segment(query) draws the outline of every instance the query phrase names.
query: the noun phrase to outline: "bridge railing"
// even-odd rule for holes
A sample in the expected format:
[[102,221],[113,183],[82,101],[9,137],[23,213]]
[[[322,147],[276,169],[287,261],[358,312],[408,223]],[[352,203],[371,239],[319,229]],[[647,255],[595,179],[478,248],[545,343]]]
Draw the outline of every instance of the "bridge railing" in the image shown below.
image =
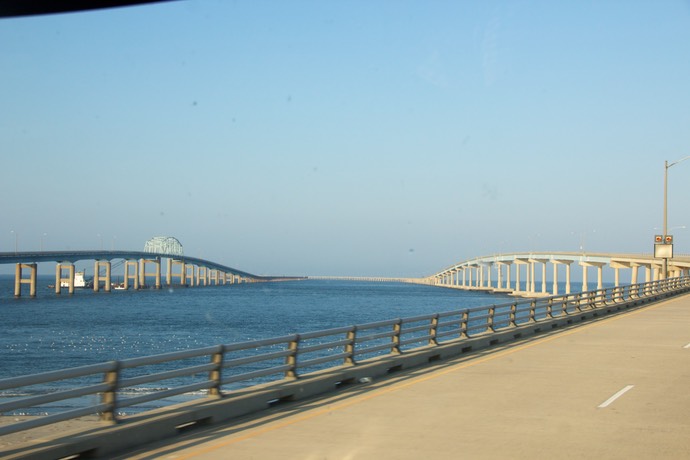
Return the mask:
[[303,378],[316,371],[344,366],[353,366],[385,356],[393,356],[425,347],[431,347],[582,312],[654,297],[663,294],[669,295],[690,291],[690,278],[685,277],[558,296],[515,300],[509,303],[389,320],[267,339],[215,346],[101,363],[92,365],[0,380],[0,414],[9,415],[26,414],[38,407],[47,413],[56,410],[55,405],[77,408],[0,426],[0,436],[88,415],[98,414],[104,420],[116,421],[123,408],[141,408],[153,401],[172,404],[175,397],[223,397],[243,388],[279,380],[293,380]]

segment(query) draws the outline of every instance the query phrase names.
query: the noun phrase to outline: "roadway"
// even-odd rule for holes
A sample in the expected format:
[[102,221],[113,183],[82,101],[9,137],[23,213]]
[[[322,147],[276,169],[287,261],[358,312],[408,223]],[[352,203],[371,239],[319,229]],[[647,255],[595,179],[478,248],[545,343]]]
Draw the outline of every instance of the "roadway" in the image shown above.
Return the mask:
[[690,458],[690,294],[636,310],[468,356],[430,368],[396,374],[394,378],[351,387],[326,399],[283,405],[259,417],[248,418],[234,424],[200,429],[167,443],[161,443],[118,457],[132,459],[307,459],[530,458],[605,458],[609,459],[660,458]]
[[82,260],[142,259],[165,258],[172,258],[190,264],[202,266],[215,270],[215,269],[249,278],[258,279],[266,279],[272,277],[263,277],[242,271],[214,262],[194,257],[151,252],[122,250],[66,250],[62,251],[37,251],[15,252],[0,252],[0,264],[23,263],[54,262],[76,262]]

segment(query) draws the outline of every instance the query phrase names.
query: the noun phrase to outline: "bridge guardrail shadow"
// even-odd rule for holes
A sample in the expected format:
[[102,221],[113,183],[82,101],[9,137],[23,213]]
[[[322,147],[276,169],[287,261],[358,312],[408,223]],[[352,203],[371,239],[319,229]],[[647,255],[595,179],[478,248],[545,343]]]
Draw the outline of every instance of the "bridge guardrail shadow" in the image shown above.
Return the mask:
[[[517,300],[508,303],[377,322],[272,338],[121,360],[0,380],[0,414],[10,415],[18,411],[86,397],[99,402],[75,409],[54,413],[0,426],[0,436],[97,413],[103,421],[111,421],[113,426],[126,425],[131,419],[121,415],[121,409],[141,407],[145,403],[192,393],[199,398],[184,404],[190,414],[183,419],[177,418],[172,426],[222,420],[266,408],[278,402],[298,399],[329,391],[346,384],[355,383],[364,376],[378,376],[466,353],[533,334],[690,291],[690,278],[683,277],[566,295]],[[202,407],[224,402],[246,402],[242,408],[204,413]],[[140,412],[133,419],[155,418],[159,412]],[[165,390],[142,392],[142,385],[152,385]],[[3,394],[32,396],[4,398]]]

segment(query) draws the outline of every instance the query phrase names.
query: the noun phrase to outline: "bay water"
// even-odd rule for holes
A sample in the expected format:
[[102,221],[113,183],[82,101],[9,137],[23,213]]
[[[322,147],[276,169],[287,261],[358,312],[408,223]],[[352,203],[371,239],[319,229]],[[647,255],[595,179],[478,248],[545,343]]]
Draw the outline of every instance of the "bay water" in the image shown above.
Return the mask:
[[[54,283],[54,276],[39,276],[38,296],[13,298],[14,276],[0,276],[0,379],[115,360],[281,336],[365,323],[510,302],[515,299],[510,296],[401,283],[322,280],[307,280],[201,287],[175,287],[94,293],[91,289],[76,290],[73,295],[65,294],[57,295],[47,285]],[[51,412],[49,408],[35,408],[35,413]],[[0,398],[19,396],[0,392]]]

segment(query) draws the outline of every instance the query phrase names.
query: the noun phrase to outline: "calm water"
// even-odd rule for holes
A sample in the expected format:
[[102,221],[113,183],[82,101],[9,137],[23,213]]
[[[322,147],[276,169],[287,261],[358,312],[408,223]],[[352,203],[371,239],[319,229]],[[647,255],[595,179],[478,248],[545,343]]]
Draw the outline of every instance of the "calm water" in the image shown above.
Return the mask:
[[284,335],[375,321],[507,302],[511,297],[395,283],[371,283],[316,280],[197,288],[165,288],[160,290],[120,291],[95,293],[90,290],[79,290],[73,295],[56,296],[46,285],[54,282],[53,276],[41,277],[37,297],[32,299],[26,296],[16,300],[13,296],[13,276],[0,276],[0,306],[3,317],[0,338],[0,378],[15,376],[118,359]]

